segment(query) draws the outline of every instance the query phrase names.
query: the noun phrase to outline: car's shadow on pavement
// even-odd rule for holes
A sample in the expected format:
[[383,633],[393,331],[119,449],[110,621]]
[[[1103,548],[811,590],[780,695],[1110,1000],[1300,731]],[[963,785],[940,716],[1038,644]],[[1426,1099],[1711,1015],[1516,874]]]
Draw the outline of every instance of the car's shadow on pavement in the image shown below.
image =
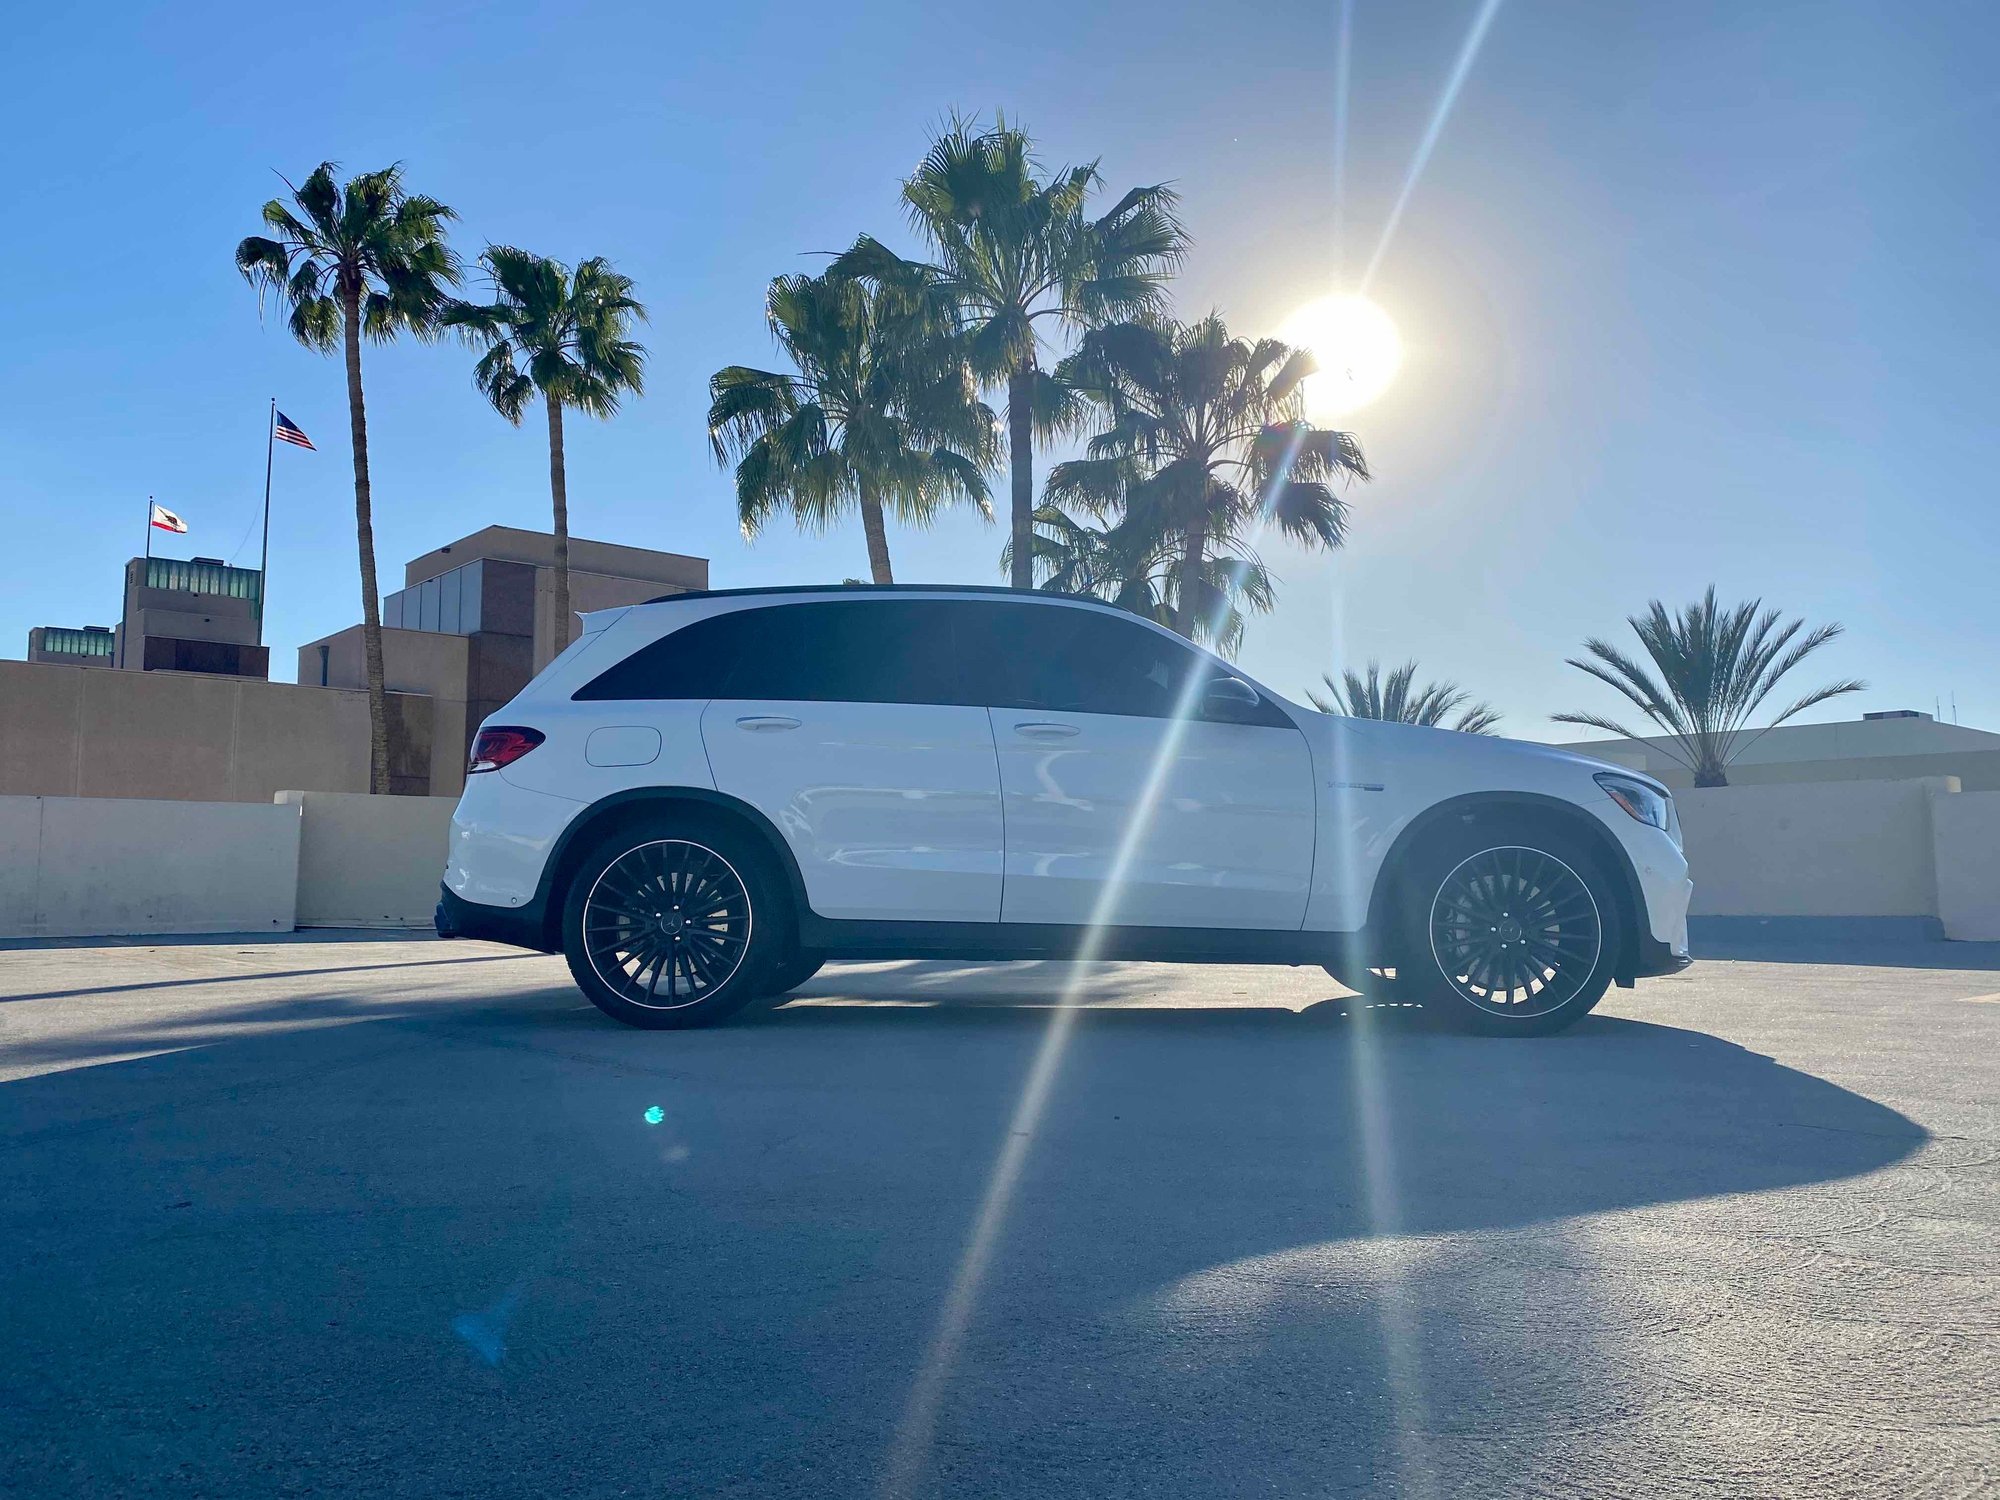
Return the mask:
[[[916,1457],[910,1494],[1169,1495],[1504,1490],[1584,1426],[1637,1420],[1723,1308],[1716,1277],[1747,1287],[1852,1216],[1836,1184],[1895,1164],[1927,1139],[1896,1111],[1729,1042],[1680,1027],[1598,1016],[1547,1042],[1499,1042],[1449,1034],[1337,991],[1304,1009],[1233,1002],[1148,1005],[1145,968],[1101,970],[1045,1055],[1073,976],[1063,967],[831,969],[779,1010],[710,1032],[643,1033],[612,1026],[563,989],[494,966],[483,996],[378,1012],[301,1000],[231,1013],[265,1029],[160,1056],[72,1068],[0,1086],[0,1129],[26,1144],[0,1170],[8,1365],[35,1374],[0,1425],[31,1493],[60,1494],[178,1484],[225,1493],[309,1484],[329,1493],[874,1494],[899,1443]],[[908,1394],[935,1355],[936,1421],[908,1422]],[[963,1340],[935,1341],[953,1286],[970,1288]],[[1045,1109],[1020,1109],[1039,1056],[1049,1065]]]

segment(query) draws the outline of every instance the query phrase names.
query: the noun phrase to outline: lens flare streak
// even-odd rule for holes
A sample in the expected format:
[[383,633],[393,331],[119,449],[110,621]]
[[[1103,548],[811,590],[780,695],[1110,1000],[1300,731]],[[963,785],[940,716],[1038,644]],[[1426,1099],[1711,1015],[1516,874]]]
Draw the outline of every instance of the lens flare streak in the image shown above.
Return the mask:
[[1408,169],[1377,244],[1358,286],[1359,293],[1365,295],[1384,259],[1417,184],[1426,167],[1503,0],[1482,0],[1481,4]]

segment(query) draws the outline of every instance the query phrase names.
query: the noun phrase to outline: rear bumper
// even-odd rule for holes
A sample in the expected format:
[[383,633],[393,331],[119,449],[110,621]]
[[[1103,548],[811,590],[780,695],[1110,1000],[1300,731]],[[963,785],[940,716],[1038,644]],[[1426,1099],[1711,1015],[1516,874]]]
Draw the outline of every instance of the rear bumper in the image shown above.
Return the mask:
[[434,926],[439,938],[470,938],[497,942],[544,952],[556,951],[548,939],[543,904],[538,898],[521,907],[502,908],[467,901],[442,884],[440,898],[434,913]]

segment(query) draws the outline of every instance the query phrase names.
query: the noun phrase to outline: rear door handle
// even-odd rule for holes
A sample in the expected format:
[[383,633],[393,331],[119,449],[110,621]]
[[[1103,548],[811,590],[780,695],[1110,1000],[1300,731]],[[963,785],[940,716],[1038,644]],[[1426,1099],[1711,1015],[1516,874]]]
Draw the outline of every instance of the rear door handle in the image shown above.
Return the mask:
[[774,732],[791,730],[801,727],[801,721],[794,717],[778,715],[741,716],[735,720],[738,727],[749,732]]
[[1032,739],[1062,739],[1076,736],[1080,731],[1076,725],[1047,721],[1027,721],[1018,723],[1014,726],[1017,733]]

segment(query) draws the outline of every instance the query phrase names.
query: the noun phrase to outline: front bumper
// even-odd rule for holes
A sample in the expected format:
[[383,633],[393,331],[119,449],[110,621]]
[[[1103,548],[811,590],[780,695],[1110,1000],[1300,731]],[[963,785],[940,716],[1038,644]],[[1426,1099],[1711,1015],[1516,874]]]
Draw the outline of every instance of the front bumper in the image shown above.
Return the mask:
[[1678,951],[1670,944],[1643,933],[1636,945],[1636,962],[1632,978],[1658,977],[1679,972],[1689,967],[1693,960],[1684,947]]

